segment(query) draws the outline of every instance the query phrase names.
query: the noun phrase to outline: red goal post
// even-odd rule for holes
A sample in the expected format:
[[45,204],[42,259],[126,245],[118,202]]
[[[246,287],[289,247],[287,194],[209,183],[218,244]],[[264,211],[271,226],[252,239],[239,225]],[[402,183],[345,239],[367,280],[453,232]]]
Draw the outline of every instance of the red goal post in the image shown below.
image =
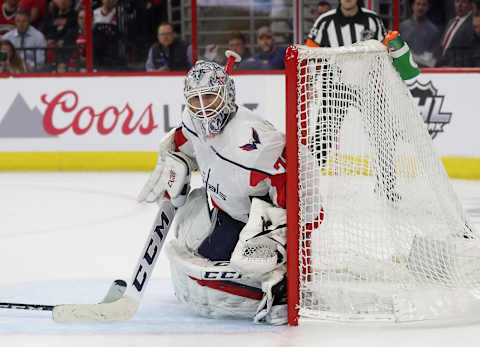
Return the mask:
[[298,130],[297,121],[297,83],[298,79],[297,68],[298,49],[294,46],[289,46],[286,51],[285,60],[286,82],[286,134],[287,148],[286,152],[287,160],[287,229],[288,236],[287,255],[287,271],[288,275],[287,279],[288,283],[287,291],[288,301],[288,319],[289,325],[298,325],[299,284],[299,269],[298,265],[299,251],[298,225],[299,223],[298,210],[295,206],[298,202],[298,163],[298,138],[297,134]]

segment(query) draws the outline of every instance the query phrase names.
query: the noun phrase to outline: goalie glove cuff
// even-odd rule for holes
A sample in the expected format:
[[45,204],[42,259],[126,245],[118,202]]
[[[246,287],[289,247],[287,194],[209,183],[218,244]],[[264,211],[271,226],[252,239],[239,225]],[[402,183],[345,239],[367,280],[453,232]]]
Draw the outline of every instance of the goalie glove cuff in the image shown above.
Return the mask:
[[158,157],[156,165],[148,180],[145,184],[138,196],[136,201],[143,202],[156,202],[159,198],[163,198],[164,190],[159,192],[158,185],[164,171],[165,167],[165,159],[166,153],[175,149],[174,134],[175,136],[175,129],[173,129],[168,133],[167,133],[161,141],[159,147]]
[[190,179],[192,170],[196,168],[196,162],[182,152],[176,152],[168,151],[165,156],[165,168],[160,179],[160,183],[158,187],[165,190],[169,197],[173,205],[177,208],[183,206],[183,205],[190,190]]

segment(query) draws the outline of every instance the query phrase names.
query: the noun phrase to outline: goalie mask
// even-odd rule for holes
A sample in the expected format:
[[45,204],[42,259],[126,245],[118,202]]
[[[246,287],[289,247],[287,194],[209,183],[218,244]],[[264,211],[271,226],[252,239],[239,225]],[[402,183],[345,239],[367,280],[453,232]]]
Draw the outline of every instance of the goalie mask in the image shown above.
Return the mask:
[[213,62],[199,61],[188,73],[185,80],[184,94],[188,111],[194,123],[200,127],[204,135],[208,137],[214,136],[220,132],[227,122],[230,115],[236,111],[235,98],[235,87],[233,81],[221,66]]

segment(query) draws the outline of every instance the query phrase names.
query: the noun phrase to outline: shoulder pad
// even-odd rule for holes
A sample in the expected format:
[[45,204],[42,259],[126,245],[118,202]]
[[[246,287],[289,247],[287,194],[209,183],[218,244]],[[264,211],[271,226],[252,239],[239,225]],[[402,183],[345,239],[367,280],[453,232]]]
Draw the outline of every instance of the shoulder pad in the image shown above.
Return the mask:
[[243,166],[270,174],[276,174],[284,172],[285,168],[281,165],[275,165],[282,155],[285,145],[285,135],[279,131],[269,122],[256,115],[248,110],[244,109],[234,118],[237,118],[233,124],[232,131],[236,132],[232,139],[235,147],[232,150],[232,154],[237,162],[241,163]]

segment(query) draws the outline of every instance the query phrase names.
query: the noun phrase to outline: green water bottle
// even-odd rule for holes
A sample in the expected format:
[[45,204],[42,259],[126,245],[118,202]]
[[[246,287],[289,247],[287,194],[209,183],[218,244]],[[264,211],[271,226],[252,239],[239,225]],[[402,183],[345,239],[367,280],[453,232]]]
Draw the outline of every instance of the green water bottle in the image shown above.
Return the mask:
[[408,46],[397,31],[389,31],[385,38],[384,42],[388,46],[390,55],[393,59],[393,64],[399,73],[403,80],[408,80],[414,78],[420,74],[420,70],[418,66],[415,62]]

